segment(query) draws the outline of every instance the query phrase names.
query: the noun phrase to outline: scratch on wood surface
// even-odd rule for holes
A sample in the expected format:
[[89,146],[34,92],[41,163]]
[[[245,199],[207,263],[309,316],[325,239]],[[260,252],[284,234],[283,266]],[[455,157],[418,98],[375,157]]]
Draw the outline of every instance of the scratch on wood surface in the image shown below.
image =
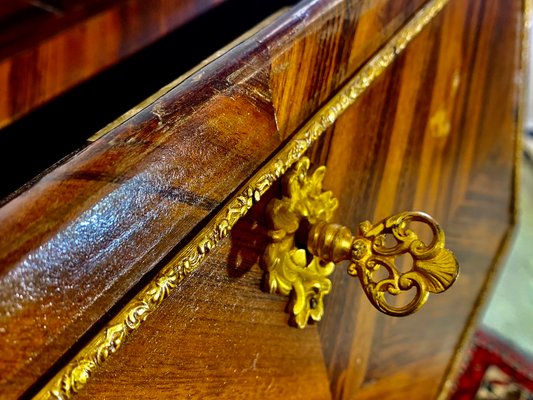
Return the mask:
[[163,111],[160,103],[156,103],[158,104],[155,104],[151,111],[158,119],[158,126],[161,126],[163,123]]
[[243,373],[252,370],[252,371],[256,370],[257,366],[258,358],[259,360],[259,354],[261,353],[256,353],[254,359],[253,359],[251,364],[250,367],[246,368],[245,368],[240,372]]
[[255,355],[253,362],[252,363],[252,370],[255,370],[256,368],[257,362],[259,358],[259,353],[256,353],[256,357]]

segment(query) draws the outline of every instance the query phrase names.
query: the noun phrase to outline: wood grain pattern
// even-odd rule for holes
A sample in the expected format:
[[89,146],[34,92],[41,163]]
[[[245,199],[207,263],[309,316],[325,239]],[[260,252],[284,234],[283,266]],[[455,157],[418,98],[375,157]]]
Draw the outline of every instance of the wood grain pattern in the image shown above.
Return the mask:
[[[290,118],[292,124],[299,125],[318,103],[311,93],[322,83],[306,77],[316,76],[314,68],[336,71],[339,84],[355,71],[364,58],[378,48],[421,2],[404,0],[406,7],[390,7],[387,1],[371,3],[333,2],[324,15],[324,5],[313,2],[304,3],[299,14],[291,14],[261,33],[261,39],[253,38],[212,63],[107,135],[54,170],[0,209],[2,243],[0,249],[1,322],[5,327],[0,335],[1,346],[10,350],[2,353],[0,394],[17,396],[54,363],[121,297],[193,231],[279,146],[284,135],[276,123],[277,111],[273,100],[275,79],[283,80],[287,91],[305,77],[311,83],[299,99],[306,111]],[[332,62],[328,55],[332,48],[352,47],[337,28],[346,13],[359,22],[380,15],[386,28],[376,33],[368,48],[361,49],[360,58],[340,58]],[[303,42],[308,34],[316,38],[317,29],[331,36],[330,45],[317,53],[313,64],[297,71],[272,70],[273,60],[290,51],[296,40]],[[304,54],[293,51],[291,61],[303,65]],[[321,89],[324,98],[338,87],[328,84]],[[366,38],[374,36],[366,28],[361,34]],[[360,10],[350,15],[346,9]]]
[[286,299],[260,291],[262,273],[256,251],[265,247],[266,230],[256,221],[263,220],[265,201],[261,203],[239,223],[231,239],[226,238],[207,259],[201,270],[196,272],[176,290],[152,318],[148,319],[141,332],[124,348],[91,378],[95,384],[90,383],[75,397],[80,399],[103,398],[113,399],[126,398],[180,398],[277,399],[281,398],[322,400],[330,398],[329,385],[316,326],[302,332],[287,325]]
[[[419,36],[393,66],[337,123],[310,153],[316,162],[327,164],[326,184],[340,199],[339,222],[353,226],[362,219],[379,219],[390,213],[417,207],[433,213],[446,229],[448,244],[456,253],[462,267],[460,279],[449,292],[432,298],[419,313],[404,319],[387,318],[371,308],[355,280],[348,277],[342,267],[338,268],[323,320],[317,325],[333,398],[395,399],[436,397],[460,335],[480,291],[486,275],[513,225],[513,188],[515,151],[516,109],[520,106],[519,87],[514,75],[520,72],[521,1],[491,0],[484,2],[452,0],[444,14]],[[123,349],[124,353],[104,366],[87,386],[86,398],[102,393],[112,397],[117,377],[128,394],[144,395],[149,387],[165,387],[165,397],[190,394],[191,398],[249,396],[252,391],[221,365],[213,384],[207,382],[215,373],[189,375],[194,368],[182,370],[171,383],[158,374],[157,358],[162,357],[160,349],[180,348],[168,325],[180,327],[187,323],[187,313],[181,314],[182,307],[197,296],[185,297],[175,293],[169,300],[173,310],[158,311],[148,323],[150,330],[140,330]],[[233,296],[248,296],[249,278],[259,284],[258,267],[266,239],[261,209],[268,202],[265,197],[232,233],[232,245],[217,250],[216,262],[198,270],[186,284],[199,287],[211,279],[236,279],[229,286],[211,287],[223,299],[224,288],[233,291],[233,285],[244,284]],[[221,324],[217,332],[224,338],[237,320],[245,327],[251,322],[275,317],[263,314],[263,305],[276,298],[256,293],[257,299],[250,302],[248,322],[235,315],[231,323]],[[194,322],[195,330],[207,329],[221,309],[217,299],[203,304]],[[143,390],[126,388],[127,382],[139,382],[138,372],[126,366],[142,364],[150,381],[141,383]],[[211,355],[201,352],[200,360],[205,363],[217,356],[229,361],[232,349],[218,348]],[[442,109],[449,120],[449,131],[434,119]],[[317,360],[311,353],[304,363],[314,377]],[[308,396],[307,388],[294,385],[292,396]],[[240,362],[252,360],[249,339],[243,339],[247,353]],[[292,335],[288,332],[279,345],[288,352],[292,345],[286,341]],[[204,348],[202,339],[186,345],[184,349]],[[274,353],[262,359],[268,365],[278,354]],[[268,395],[260,385],[257,398]],[[316,327],[312,327],[299,333],[315,332]],[[214,338],[209,343],[225,343]],[[453,45],[444,39],[454,38]],[[283,314],[278,305],[278,318]],[[181,360],[178,350],[173,355]]]
[[[520,70],[521,2],[510,3],[501,1],[473,2],[453,1],[432,27],[419,37],[398,61],[397,69],[371,90],[367,101],[360,103],[342,117],[329,140],[327,187],[341,194],[339,216],[356,221],[373,215],[374,220],[404,209],[423,209],[435,216],[444,226],[450,248],[454,249],[462,268],[460,279],[446,294],[432,298],[418,314],[404,319],[387,318],[370,308],[359,290],[339,271],[334,283],[335,290],[329,300],[325,319],[319,327],[335,397],[373,399],[384,398],[432,398],[436,396],[452,354],[489,269],[513,223],[513,192],[516,110],[520,103],[515,75]],[[431,121],[443,109],[451,122],[449,136],[440,135]],[[353,344],[343,351],[346,342]]]
[[9,2],[14,3],[4,10],[0,9],[5,18],[0,25],[0,88],[0,129],[6,125],[60,94],[128,56],[216,5],[220,4],[225,0],[158,0],[149,2],[133,0],[80,0],[74,1]]
[[[272,0],[264,3],[259,0],[234,0],[224,3],[198,17],[123,61],[110,67],[90,80],[86,81],[44,105],[25,117],[0,130],[0,148],[9,148],[14,150],[0,157],[0,198],[4,198],[33,178],[39,175],[65,157],[79,151],[87,145],[87,139],[97,131],[122,115],[165,86],[190,70],[215,52],[216,58],[235,45],[228,47],[228,43],[253,27],[284,5],[287,0]],[[205,36],[206,27],[220,33],[215,36]],[[26,79],[22,72],[19,79]],[[246,17],[239,15],[239,9]]]

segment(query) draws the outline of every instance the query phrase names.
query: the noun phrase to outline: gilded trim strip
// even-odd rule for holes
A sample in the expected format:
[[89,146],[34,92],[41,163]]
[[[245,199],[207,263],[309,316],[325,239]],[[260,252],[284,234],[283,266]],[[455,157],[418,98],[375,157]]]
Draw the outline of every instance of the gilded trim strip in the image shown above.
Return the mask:
[[224,238],[235,224],[267,190],[293,163],[297,161],[320,135],[335,122],[338,117],[359,98],[362,93],[378,78],[421,30],[439,13],[449,0],[432,0],[417,13],[340,91],[306,123],[271,161],[258,171],[226,205],[158,274],[149,284],[145,287],[62,369],[47,383],[34,398],[41,399],[69,399],[83,388],[94,373],[111,355],[117,352],[124,342],[169,295],[185,277],[195,270],[210,250]]

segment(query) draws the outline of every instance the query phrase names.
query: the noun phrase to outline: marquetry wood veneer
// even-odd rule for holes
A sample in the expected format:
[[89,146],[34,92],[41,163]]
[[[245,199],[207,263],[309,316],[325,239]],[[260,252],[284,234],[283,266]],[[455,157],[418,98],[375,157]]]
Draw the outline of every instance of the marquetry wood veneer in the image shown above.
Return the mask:
[[[80,151],[73,154],[7,201],[0,209],[0,397],[48,396],[49,390],[79,398],[335,398],[392,399],[445,397],[454,371],[454,356],[498,258],[515,222],[516,133],[521,129],[520,121],[525,4],[518,0],[384,0],[370,1],[304,1],[190,76],[165,88]],[[288,326],[285,299],[262,291],[262,256],[267,242],[266,203],[280,193],[279,176],[304,153],[317,165],[327,165],[325,187],[341,200],[335,220],[354,228],[360,220],[378,220],[396,212],[412,209],[427,211],[440,221],[462,268],[460,278],[448,292],[433,297],[418,314],[400,319],[380,315],[367,301],[357,282],[337,266],[323,321],[301,330]]]

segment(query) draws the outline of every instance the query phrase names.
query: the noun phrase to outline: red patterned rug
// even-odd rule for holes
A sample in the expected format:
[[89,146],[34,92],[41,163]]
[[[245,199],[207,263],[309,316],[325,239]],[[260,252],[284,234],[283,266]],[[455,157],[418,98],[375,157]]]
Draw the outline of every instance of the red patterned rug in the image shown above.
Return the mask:
[[533,361],[513,346],[495,334],[484,330],[478,330],[474,336],[463,367],[463,371],[457,382],[455,391],[450,400],[468,400],[472,399],[487,400],[498,399],[511,400],[533,400]]

